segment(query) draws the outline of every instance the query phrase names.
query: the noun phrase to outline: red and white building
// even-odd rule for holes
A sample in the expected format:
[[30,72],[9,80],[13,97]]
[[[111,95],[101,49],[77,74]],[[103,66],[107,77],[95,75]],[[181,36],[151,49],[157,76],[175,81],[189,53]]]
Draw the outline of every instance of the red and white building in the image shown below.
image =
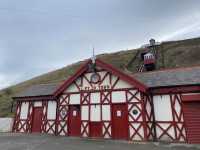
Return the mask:
[[38,132],[66,136],[89,137],[111,139],[121,139],[133,141],[166,141],[177,142],[200,143],[200,67],[184,68],[132,74],[121,71],[108,64],[96,59],[94,64],[90,59],[71,77],[61,84],[47,84],[35,85],[27,89],[14,98],[17,104],[15,118],[13,128],[13,132],[23,132],[27,133]]

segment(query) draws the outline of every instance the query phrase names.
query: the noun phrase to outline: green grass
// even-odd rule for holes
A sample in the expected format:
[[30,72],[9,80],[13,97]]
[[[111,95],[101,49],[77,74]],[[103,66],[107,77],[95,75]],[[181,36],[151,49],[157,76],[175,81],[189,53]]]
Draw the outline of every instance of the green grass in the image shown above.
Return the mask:
[[[158,54],[157,65],[157,69],[165,68],[184,67],[196,65],[200,65],[200,38],[191,39],[180,41],[163,42],[161,45],[157,47]],[[53,83],[62,82],[70,76],[73,75],[83,62],[79,62],[65,67],[45,74],[32,79],[10,87],[6,89],[0,91],[0,117],[12,116],[11,109],[12,100],[12,96],[30,86],[36,84]],[[140,54],[144,49],[134,49],[133,50],[129,50],[106,54],[102,54],[97,57],[123,71],[124,70],[129,71],[135,73],[138,67],[141,62],[140,58]],[[135,60],[127,68],[127,65],[136,54],[138,50],[139,50],[139,55],[137,55]]]

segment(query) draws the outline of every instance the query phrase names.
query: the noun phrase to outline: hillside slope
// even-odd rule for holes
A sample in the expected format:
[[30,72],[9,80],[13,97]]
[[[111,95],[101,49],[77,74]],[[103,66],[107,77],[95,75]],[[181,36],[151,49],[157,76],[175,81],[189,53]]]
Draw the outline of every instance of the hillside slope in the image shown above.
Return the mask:
[[[156,48],[158,53],[157,64],[157,69],[180,67],[185,67],[189,66],[200,65],[200,37],[195,39],[191,39],[179,41],[164,42]],[[45,74],[19,84],[10,87],[6,89],[0,91],[0,116],[3,117],[8,116],[12,116],[11,109],[12,99],[11,97],[17,93],[30,86],[35,84],[39,84],[63,82],[67,77],[72,75],[79,67],[83,62],[82,61],[51,72]],[[141,48],[137,49],[129,50],[125,51],[121,51],[113,53],[98,55],[97,57],[108,63],[109,63],[121,70],[129,71],[134,73],[138,71],[137,70],[141,62],[140,58],[140,54],[145,50]]]

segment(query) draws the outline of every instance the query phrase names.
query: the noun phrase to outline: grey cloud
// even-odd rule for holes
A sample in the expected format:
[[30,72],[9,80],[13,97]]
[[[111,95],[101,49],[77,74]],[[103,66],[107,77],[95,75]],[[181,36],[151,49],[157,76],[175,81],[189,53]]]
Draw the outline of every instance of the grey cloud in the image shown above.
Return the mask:
[[196,36],[200,35],[200,30],[185,31],[185,33],[175,33],[182,28],[199,21],[200,17],[200,13],[199,9],[200,1],[196,0],[145,0],[84,0],[61,0],[57,1],[49,0],[36,0],[32,1],[22,0],[0,0],[0,7],[0,75],[5,77],[8,81],[13,76],[14,81],[8,83],[11,84],[25,80],[37,75],[56,68],[62,67],[66,65],[91,56],[92,44],[96,49],[96,53],[109,52],[122,49],[133,48],[145,43],[149,38],[154,37],[158,40],[169,40],[165,37],[178,38],[182,38]]

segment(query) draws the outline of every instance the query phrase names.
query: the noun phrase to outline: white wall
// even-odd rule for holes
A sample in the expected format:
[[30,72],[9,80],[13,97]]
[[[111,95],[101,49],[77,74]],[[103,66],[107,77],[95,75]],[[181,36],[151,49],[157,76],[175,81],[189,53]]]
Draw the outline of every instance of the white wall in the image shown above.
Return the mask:
[[84,120],[89,120],[89,106],[81,106],[81,119]]
[[[80,87],[80,89],[86,89],[84,88],[88,89],[88,87],[91,91],[93,85],[98,91],[100,87],[100,86],[104,86],[108,88],[106,89],[110,89],[115,83],[115,82],[118,78],[117,76],[113,75],[111,75],[111,83],[110,80],[110,74],[108,75],[104,78],[104,76],[108,73],[105,71],[101,71],[103,72],[98,72],[99,76],[100,74],[101,79],[104,79],[102,83],[100,85],[98,84],[92,84],[92,87],[89,82],[90,82],[91,75],[94,73],[85,73],[84,76],[85,76],[82,81],[83,83],[82,87],[81,84],[81,78],[79,78],[75,81],[77,85],[77,86],[74,83],[69,86],[65,91],[66,92],[78,92]],[[131,88],[133,88],[133,85],[131,85],[125,81],[121,80],[120,79],[116,85],[115,85],[114,89]],[[78,85],[79,88],[77,88]]]
[[121,103],[126,102],[126,96],[125,91],[115,91],[113,92],[112,93],[112,103]]
[[100,109],[100,105],[91,105],[90,108],[90,118],[91,116],[90,121],[101,121],[101,114]]
[[0,132],[11,132],[12,131],[13,119],[14,118],[0,118]]
[[102,105],[102,120],[105,121],[110,121],[111,119],[111,110],[110,105]]
[[132,88],[133,86],[126,82],[122,80],[119,80],[117,84],[115,85],[114,89],[128,88]]
[[55,101],[49,101],[48,104],[47,119],[52,119],[52,120],[56,119],[56,106],[57,106]]
[[34,107],[42,107],[42,102],[41,101],[39,102],[34,102]]
[[92,104],[96,103],[100,103],[100,92],[96,93],[91,93],[91,103],[94,103]]
[[173,120],[172,116],[172,112],[171,105],[170,96],[168,95],[156,95],[158,96],[153,96],[154,109],[155,113],[155,117],[156,121],[171,121]]
[[72,104],[80,104],[80,94],[72,94],[70,95],[70,99],[69,103]]
[[20,120],[21,119],[27,119],[28,112],[29,104],[28,102],[23,102],[21,106]]

